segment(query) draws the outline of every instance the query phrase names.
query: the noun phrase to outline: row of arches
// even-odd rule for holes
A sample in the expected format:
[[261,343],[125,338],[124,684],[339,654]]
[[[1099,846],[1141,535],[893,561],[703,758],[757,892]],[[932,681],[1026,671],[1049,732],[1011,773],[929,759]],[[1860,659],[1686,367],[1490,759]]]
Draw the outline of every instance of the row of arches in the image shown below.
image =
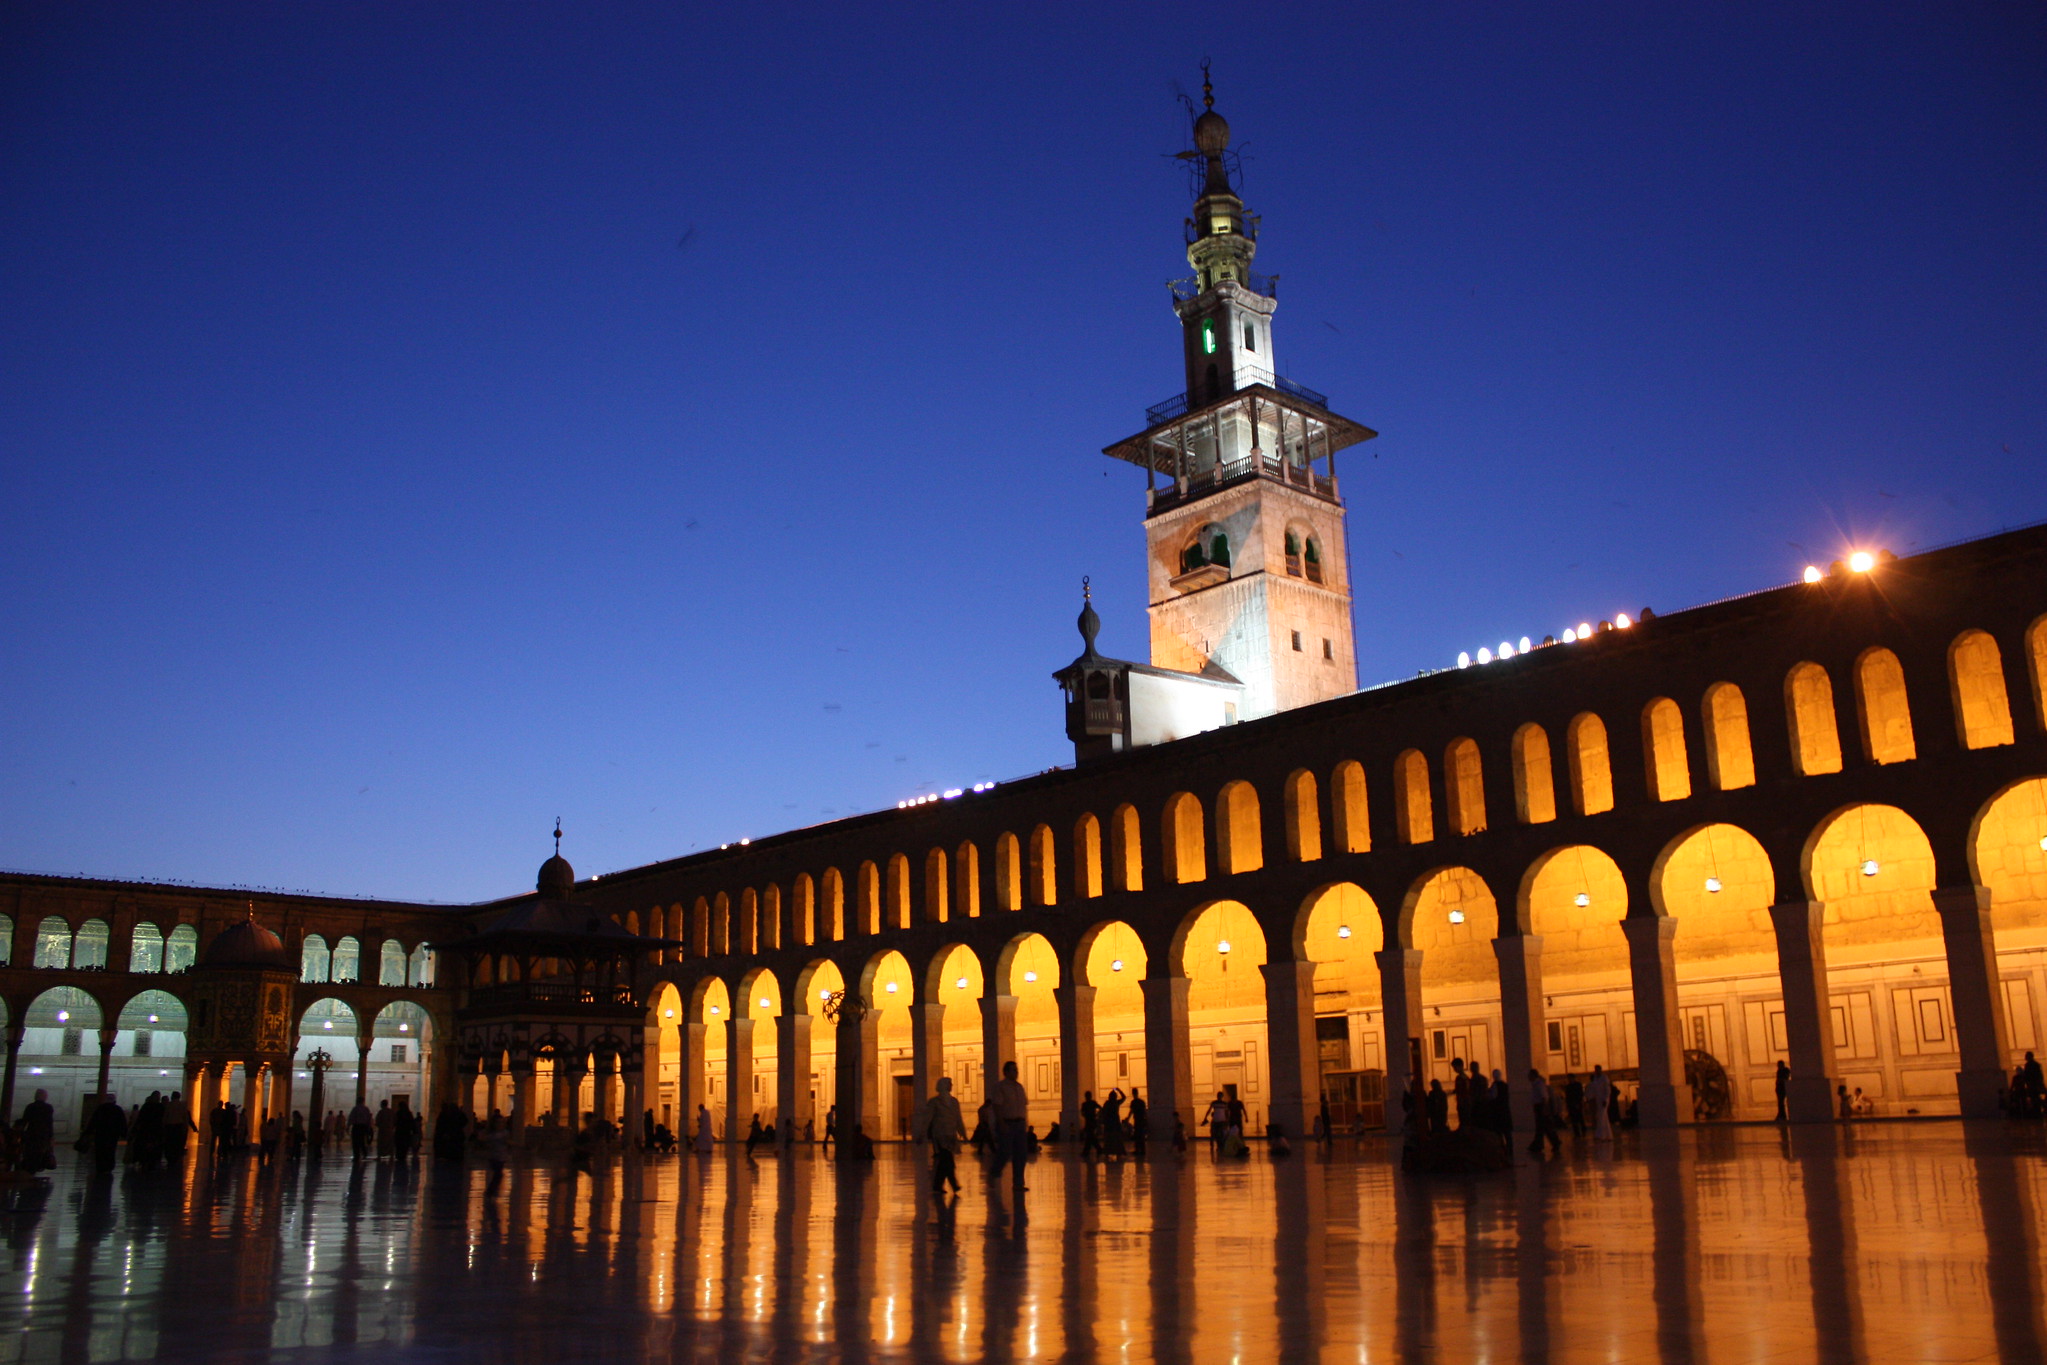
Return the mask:
[[[29,965],[38,968],[89,970],[107,970],[110,965],[111,931],[107,920],[95,917],[80,922],[75,929],[67,918],[55,914],[42,916],[36,923]],[[126,970],[137,973],[181,972],[194,964],[197,951],[197,930],[190,924],[175,925],[167,937],[155,923],[142,922],[133,926]],[[0,913],[0,953],[0,964],[11,962],[14,939],[13,917]]]
[[[357,984],[363,981],[362,947],[354,936],[342,936],[331,948],[320,934],[307,934],[301,944],[301,981],[307,983]],[[378,951],[375,985],[402,987],[428,987],[434,984],[434,954],[423,942],[409,952],[398,939],[384,939]]]
[[[926,850],[919,865],[906,853],[795,878],[787,893],[774,884],[621,916],[627,927],[683,940],[686,956],[748,955],[981,916],[985,909],[1012,911],[1145,888],[1147,838],[1155,839],[1155,873],[1165,884],[1187,884],[1260,869],[1270,855],[1301,863],[1372,850],[1374,824],[1365,766],[1346,758],[1322,774],[1302,768],[1287,776],[1280,794],[1282,837],[1268,853],[1261,797],[1249,781],[1225,782],[1208,806],[1192,791],[1168,796],[1149,835],[1134,805],[1116,805],[1106,822],[1087,812],[1066,832],[1042,822],[1023,834],[1000,832],[986,852],[972,840]],[[1756,785],[1760,772],[1750,730],[1750,700],[1734,682],[1716,681],[1695,702],[1702,762],[1689,751],[1687,711],[1671,696],[1652,697],[1637,716],[1647,797],[1658,803],[1685,801],[1701,786],[1722,792]],[[1546,727],[1532,721],[1514,729],[1509,745],[1514,819],[1527,826],[1614,811],[1618,786],[1606,718],[1584,710],[1562,727],[1559,757]],[[1458,736],[1439,755],[1440,784],[1421,750],[1407,748],[1392,759],[1387,833],[1406,846],[1483,833],[1491,821],[1483,755],[1475,739]],[[1999,643],[1989,632],[1972,629],[1959,634],[1946,649],[1949,704],[1958,742],[1966,749],[2012,744],[2016,734]],[[1879,765],[1908,761],[1917,754],[1905,671],[1895,653],[1880,646],[1864,650],[1851,669],[1857,728],[1865,761]],[[1840,771],[1844,760],[1830,673],[1820,663],[1800,662],[1783,680],[1789,772],[1807,776]],[[2047,618],[2030,627],[2022,644],[2035,695],[2035,725],[2047,726]]]
[[[1422,1038],[1424,1071],[1447,1080],[1451,1060],[1582,1074],[1596,1060],[1636,1087],[1685,1081],[1672,1053],[1708,1057],[1727,1087],[1719,1117],[1768,1112],[1774,1064],[1801,1049],[1799,1012],[1831,1022],[1802,1065],[1823,1085],[1853,1077],[1895,1112],[1954,1112],[1969,1033],[1991,1028],[1999,1070],[2036,1039],[2047,982],[2047,778],[2011,785],[1978,811],[1968,846],[1938,857],[1918,821],[1894,806],[1856,805],[1837,810],[1809,833],[1795,867],[1783,867],[1752,832],[1724,822],[1694,826],[1671,840],[1648,867],[1627,868],[1594,843],[1559,844],[1528,864],[1508,887],[1452,862],[1378,894],[1355,880],[1326,883],[1295,907],[1253,909],[1236,900],[1200,900],[1172,925],[1099,920],[1060,944],[1037,931],[978,927],[914,962],[894,947],[697,978],[662,988],[655,1007],[665,1101],[685,1113],[720,1099],[728,1126],[775,1108],[804,1123],[850,1081],[861,1113],[884,1136],[942,1073],[977,1101],[992,1061],[1019,1059],[1040,1127],[1071,1112],[1082,1091],[1144,1084],[1189,1119],[1216,1086],[1236,1086],[1257,1112],[1302,1115],[1328,1077],[1405,1072],[1405,1037]],[[1983,905],[1997,960],[1987,965],[1949,960],[1955,918]],[[1808,912],[1819,975],[1798,982],[1792,949]],[[1665,999],[1657,962],[1667,967],[1675,994]],[[856,1036],[861,1057],[840,1058]]]

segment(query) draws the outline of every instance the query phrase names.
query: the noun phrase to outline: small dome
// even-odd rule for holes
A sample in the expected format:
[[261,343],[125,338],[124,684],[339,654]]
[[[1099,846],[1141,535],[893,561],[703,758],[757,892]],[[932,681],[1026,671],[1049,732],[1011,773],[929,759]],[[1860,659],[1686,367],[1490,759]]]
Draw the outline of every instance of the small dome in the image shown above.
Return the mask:
[[1211,109],[1204,112],[1196,119],[1193,130],[1196,148],[1206,156],[1218,156],[1229,146],[1230,129],[1226,120]]
[[540,896],[547,899],[566,900],[571,898],[575,877],[571,864],[557,853],[549,858],[540,868],[537,881],[537,889]]
[[251,918],[229,927],[216,936],[206,949],[201,964],[205,967],[242,967],[293,970],[293,965],[280,937]]

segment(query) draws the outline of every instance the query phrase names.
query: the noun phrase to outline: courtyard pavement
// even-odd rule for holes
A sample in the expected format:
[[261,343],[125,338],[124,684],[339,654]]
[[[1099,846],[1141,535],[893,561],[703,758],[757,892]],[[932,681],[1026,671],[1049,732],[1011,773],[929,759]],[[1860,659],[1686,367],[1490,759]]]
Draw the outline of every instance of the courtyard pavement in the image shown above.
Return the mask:
[[1818,1129],[1724,1128],[1567,1146],[1562,1159],[1491,1176],[1410,1178],[1391,1169],[1379,1139],[1220,1164],[1207,1152],[1089,1168],[1048,1155],[1031,1165],[1022,1211],[969,1160],[957,1201],[929,1199],[918,1152],[890,1146],[867,1168],[823,1162],[813,1154],[615,1159],[592,1175],[516,1166],[493,1197],[475,1166],[310,1165],[95,1177],[71,1164],[1,1202],[0,1362],[205,1361],[1107,1360],[1242,1363],[1273,1361],[2039,1361],[2047,1357],[2041,1253],[2047,1150],[2038,1131],[1936,1121]]

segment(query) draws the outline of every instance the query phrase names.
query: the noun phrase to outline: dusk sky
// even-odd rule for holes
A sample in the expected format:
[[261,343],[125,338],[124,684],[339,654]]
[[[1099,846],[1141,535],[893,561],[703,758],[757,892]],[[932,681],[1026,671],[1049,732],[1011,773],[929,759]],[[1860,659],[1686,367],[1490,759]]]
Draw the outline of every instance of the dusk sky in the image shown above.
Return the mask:
[[1108,653],[1146,657],[1142,473],[1100,455],[1183,384],[1165,281],[1183,274],[1185,112],[1208,56],[1278,293],[1278,365],[1383,436],[1343,456],[1362,683],[1412,676],[1484,645],[1649,605],[1661,613],[1790,580],[1858,545],[1909,551],[2047,518],[2047,11],[2036,4],[1913,6],[678,6],[16,3],[0,11],[0,582],[0,864],[20,870],[470,902],[529,888],[557,815],[579,873],[608,871],[1073,761],[1051,672],[1076,654],[1080,576],[1093,575]]

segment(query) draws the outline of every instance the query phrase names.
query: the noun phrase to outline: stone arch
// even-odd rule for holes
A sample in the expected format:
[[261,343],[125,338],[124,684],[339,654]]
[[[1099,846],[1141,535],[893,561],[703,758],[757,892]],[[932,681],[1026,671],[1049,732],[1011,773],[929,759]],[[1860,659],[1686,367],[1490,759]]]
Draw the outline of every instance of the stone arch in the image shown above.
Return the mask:
[[[1314,963],[1314,993],[1317,1016],[1334,1011],[1346,1013],[1377,1009],[1381,1002],[1380,982],[1374,955],[1384,947],[1384,921],[1376,904],[1362,888],[1346,880],[1319,887],[1304,898],[1295,916],[1293,935],[1295,959]],[[1373,1067],[1383,1064],[1383,1057],[1371,1055],[1377,1050],[1368,1046],[1365,1058],[1353,1058],[1352,1064]]]
[[1839,809],[1817,825],[1804,846],[1801,869],[1808,898],[1825,904],[1824,935],[1830,951],[1837,946],[1849,950],[1916,940],[1941,939],[1943,933],[1929,893],[1938,885],[1934,854],[1928,838],[1913,817],[1893,806],[1859,802]]
[[1881,765],[1911,760],[1917,755],[1903,669],[1896,655],[1887,648],[1875,645],[1859,655],[1854,669],[1858,723],[1865,757],[1871,762]]
[[1333,767],[1330,782],[1332,825],[1339,853],[1362,853],[1370,851],[1370,834],[1365,771],[1362,764],[1354,760],[1342,760]]
[[137,921],[130,933],[129,972],[134,973],[159,973],[164,970],[165,946],[164,936],[158,925],[148,921]]
[[1579,815],[1587,816],[1613,810],[1614,800],[1607,730],[1598,714],[1588,711],[1575,716],[1569,724],[1566,733],[1568,769],[1574,808]]
[[827,958],[813,958],[801,968],[796,977],[795,998],[801,1001],[804,1011],[821,1018],[833,995],[847,991],[846,980],[837,963]]
[[1165,866],[1172,881],[1181,884],[1203,881],[1206,877],[1205,832],[1201,802],[1189,792],[1181,791],[1168,796],[1162,816],[1162,847]]
[[[960,1001],[979,1002],[986,988],[985,974],[979,955],[962,941],[953,940],[939,946],[926,962],[918,989],[919,998],[941,1004],[949,1009]],[[962,987],[956,983],[963,978],[969,983]]]
[[1394,767],[1394,798],[1396,827],[1402,844],[1416,845],[1430,842],[1433,837],[1433,812],[1427,761],[1417,749],[1407,749],[1396,757]]
[[1100,822],[1092,812],[1084,812],[1075,823],[1073,836],[1074,856],[1074,878],[1076,893],[1082,898],[1094,898],[1103,894],[1102,840]]
[[1807,661],[1792,666],[1785,679],[1785,701],[1794,768],[1800,775],[1811,776],[1841,771],[1842,759],[1830,676],[1820,665]]
[[1556,817],[1555,791],[1549,739],[1542,725],[1530,722],[1519,726],[1512,736],[1511,751],[1517,818],[1524,824],[1552,823]]
[[993,989],[998,993],[1022,997],[1028,993],[1048,993],[1060,987],[1064,980],[1057,951],[1045,934],[1032,931],[1015,935],[1006,942],[996,954],[990,977]]
[[1225,784],[1218,793],[1216,819],[1218,839],[1218,859],[1224,876],[1258,870],[1263,866],[1261,813],[1257,794],[1249,782],[1237,780]]
[[2033,701],[2034,721],[2038,730],[2047,731],[2047,615],[2042,615],[2028,626],[2025,638],[2025,654]]
[[188,924],[179,924],[171,929],[165,940],[165,971],[173,973],[181,972],[194,965],[197,957],[198,940],[195,926]]
[[299,1051],[302,1056],[308,1049],[308,1045],[327,1049],[338,1064],[345,1063],[360,1066],[362,1060],[359,1046],[360,1018],[352,1006],[338,997],[328,996],[313,1001],[299,1014],[298,1031],[302,1040]]
[[760,896],[754,888],[747,887],[740,890],[733,920],[734,936],[731,951],[737,955],[751,956],[761,949],[758,934],[760,919]]
[[116,1029],[127,1036],[115,1046],[130,1057],[162,1059],[168,1063],[183,1056],[189,1023],[188,1012],[183,1001],[168,991],[154,988],[137,992],[127,1000],[116,1016]]
[[783,946],[782,925],[782,895],[779,883],[769,882],[762,889],[760,898],[757,942],[761,951],[777,951]]
[[109,924],[105,919],[95,917],[84,920],[78,927],[73,939],[71,967],[93,970],[104,970],[108,964],[111,934]]
[[2013,744],[2016,737],[2005,684],[2001,654],[1994,638],[1983,630],[1964,630],[1950,645],[1948,652],[1949,681],[1958,739],[1964,748],[1975,749]]
[[1031,832],[1028,853],[1028,878],[1029,896],[1032,906],[1053,906],[1057,901],[1057,877],[1055,840],[1050,826],[1040,822]]
[[711,927],[712,911],[708,900],[700,895],[695,900],[691,917],[690,954],[700,960],[711,955],[712,934]]
[[31,966],[39,968],[69,968],[72,957],[72,927],[63,916],[53,914],[42,917],[38,924]]
[[808,873],[800,873],[793,880],[791,890],[791,929],[795,947],[809,947],[817,943],[818,937],[816,884]]
[[1305,769],[1297,769],[1287,776],[1284,789],[1285,836],[1288,856],[1296,862],[1318,861],[1322,855],[1322,840],[1319,796],[1314,773]]
[[1423,951],[1423,984],[1480,983],[1490,988],[1496,984],[1497,972],[1490,944],[1500,931],[1497,902],[1487,882],[1472,869],[1454,865],[1435,868],[1416,878],[1404,896],[1399,920],[1401,937],[1406,946]]
[[1641,729],[1648,790],[1653,800],[1665,802],[1687,799],[1691,794],[1691,782],[1682,713],[1676,702],[1666,697],[1657,697],[1646,704],[1641,715]]
[[378,985],[404,987],[406,982],[407,954],[402,944],[396,938],[387,938],[381,943],[379,951],[379,968]]
[[1524,871],[1517,898],[1517,919],[1523,933],[1542,937],[1544,976],[1618,972],[1625,981],[1629,965],[1628,944],[1620,926],[1628,911],[1626,880],[1612,857],[1593,845],[1566,845],[1546,851]]
[[331,971],[331,953],[324,937],[316,933],[307,933],[301,943],[301,981],[305,983],[325,983],[329,980]]
[[356,984],[361,982],[361,952],[359,940],[354,935],[344,935],[334,944],[329,981],[339,984]]
[[1715,790],[1733,790],[1752,786],[1755,781],[1755,769],[1745,697],[1737,685],[1722,681],[1710,685],[1703,695],[1701,710],[1708,778]]
[[1112,878],[1114,889],[1123,892],[1141,891],[1144,886],[1142,852],[1141,819],[1134,805],[1125,803],[1116,807],[1111,818],[1110,839]]
[[881,873],[872,860],[862,860],[856,871],[855,887],[854,934],[870,937],[881,932]]
[[821,876],[819,912],[822,920],[818,927],[818,939],[822,942],[841,942],[846,938],[845,895],[844,878],[837,868],[828,866]]
[[[1774,972],[1777,947],[1769,910],[1776,902],[1776,874],[1765,848],[1751,833],[1731,823],[1697,825],[1675,837],[1658,853],[1649,877],[1649,895],[1654,913],[1678,921],[1672,952],[1681,972],[1691,964],[1712,964],[1714,972],[1738,971],[1744,975]],[[1749,960],[1741,970],[1724,965],[1739,959]]]
[[911,873],[907,857],[899,852],[890,856],[887,862],[885,897],[882,915],[882,928],[892,930],[908,929],[912,923],[911,900]]
[[959,916],[967,918],[977,918],[982,914],[981,899],[980,863],[978,846],[971,840],[964,840],[957,848],[954,858],[954,892],[953,903]]
[[924,866],[924,923],[946,923],[950,917],[949,859],[943,847],[933,847],[927,851]]
[[1022,910],[1022,876],[1020,844],[1014,833],[1005,831],[998,835],[995,845],[995,896],[998,909],[1006,911]]
[[772,967],[763,965],[752,968],[743,974],[734,1008],[739,1017],[757,1020],[772,1019],[783,1013],[782,989],[780,981]]
[[1458,737],[1445,746],[1444,765],[1446,802],[1450,828],[1461,837],[1481,833],[1487,828],[1481,756],[1476,742],[1467,737]]
[[430,987],[435,984],[436,972],[435,954],[428,944],[422,942],[415,947],[409,957],[406,984],[411,987]]
[[1182,918],[1174,933],[1166,974],[1186,977],[1186,1017],[1192,1104],[1197,1114],[1209,1096],[1234,1084],[1247,1109],[1247,1131],[1263,1131],[1272,1097],[1263,966],[1267,959],[1266,935],[1253,912],[1239,900],[1217,900],[1200,905]]
[[2011,782],[1986,801],[1972,820],[1968,843],[1969,866],[1973,883],[1990,891],[1992,924],[1997,931],[2047,928],[2047,777],[2030,777]]
[[858,997],[868,1009],[906,1008],[915,1003],[914,976],[907,958],[896,949],[883,949],[868,957],[860,973]]

